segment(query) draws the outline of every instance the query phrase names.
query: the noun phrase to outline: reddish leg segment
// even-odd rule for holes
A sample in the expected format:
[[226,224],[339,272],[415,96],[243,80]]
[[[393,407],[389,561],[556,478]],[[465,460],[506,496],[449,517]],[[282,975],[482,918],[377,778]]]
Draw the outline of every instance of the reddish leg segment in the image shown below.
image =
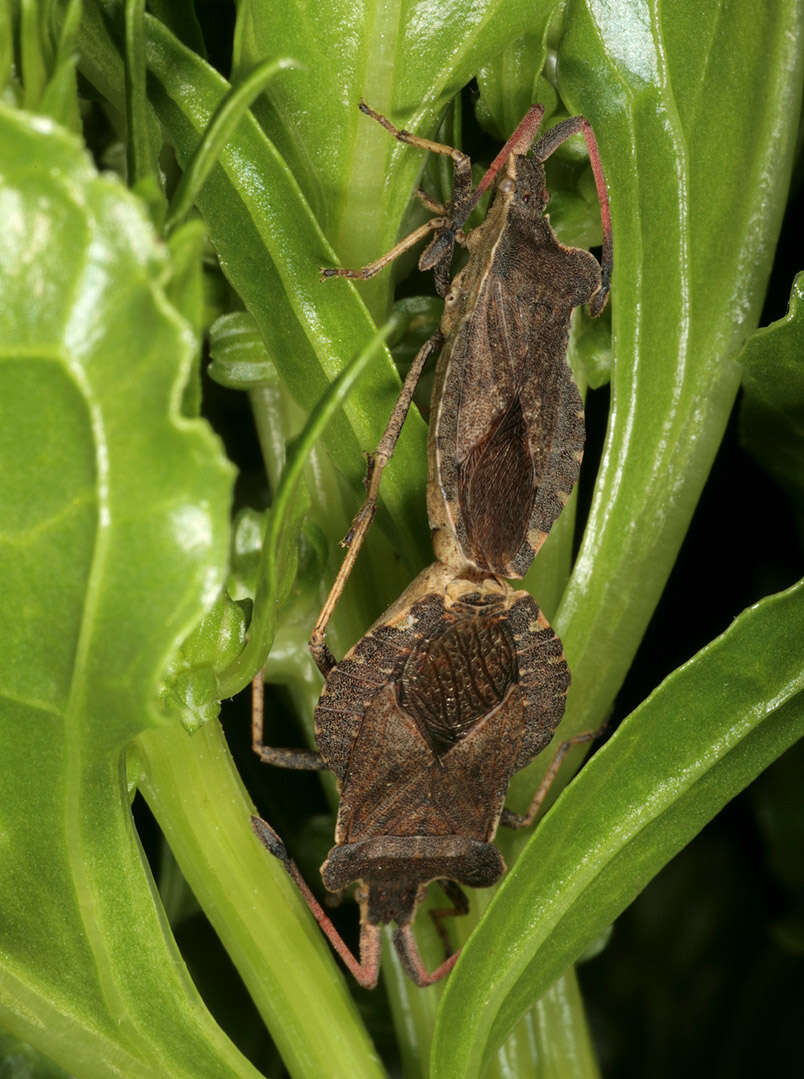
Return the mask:
[[[544,134],[533,146],[533,156],[540,162],[546,161],[562,143],[575,134],[581,133],[585,139],[596,185],[601,213],[602,234],[601,287],[590,302],[590,312],[594,318],[601,313],[608,298],[613,261],[613,248],[610,210],[607,187],[595,135],[589,122],[583,116],[576,116],[561,122]],[[499,171],[512,153],[525,154],[540,125],[544,111],[542,106],[534,105],[528,111],[489,167],[474,191],[471,199],[465,207],[465,216],[455,224],[463,224],[482,195],[493,183]]]
[[447,879],[442,879],[437,882],[439,886],[453,905],[449,907],[433,908],[429,910],[429,915],[444,946],[445,955],[450,958],[451,948],[446,923],[447,919],[468,915],[469,909],[469,900],[458,883]]
[[544,115],[544,107],[540,105],[532,105],[497,155],[491,163],[475,189],[471,199],[465,208],[465,215],[460,223],[464,223],[486,190],[493,184],[499,171],[513,152],[524,155],[535,137]]
[[253,816],[251,822],[254,832],[269,852],[281,861],[288,874],[298,888],[316,920],[337,953],[360,985],[368,989],[375,988],[378,978],[380,959],[380,931],[378,926],[368,924],[365,920],[365,901],[361,903],[360,960],[356,959],[312,893],[294,862],[290,858],[282,841],[266,821]]
[[446,976],[452,969],[460,953],[456,951],[431,973],[426,970],[413,934],[411,924],[398,927],[394,932],[393,942],[405,972],[417,986],[424,987],[433,984]]

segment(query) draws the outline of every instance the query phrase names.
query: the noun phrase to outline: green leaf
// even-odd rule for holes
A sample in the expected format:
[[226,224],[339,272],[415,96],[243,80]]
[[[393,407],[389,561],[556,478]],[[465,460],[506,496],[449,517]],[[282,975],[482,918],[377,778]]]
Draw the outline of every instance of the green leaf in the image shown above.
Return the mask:
[[[38,109],[76,132],[80,130],[80,118],[76,78],[76,64],[77,58],[76,41],[81,15],[81,0],[70,0],[58,14],[64,18],[59,29],[56,53],[46,87],[44,89]],[[51,9],[51,19],[57,13]]]
[[[296,78],[272,85],[266,96],[271,107],[258,111],[262,124],[295,175],[343,265],[361,265],[392,245],[425,156],[400,145],[356,109],[360,97],[407,129],[432,137],[448,103],[482,66],[500,54],[507,45],[545,21],[556,6],[555,0],[534,3],[523,0],[457,0],[446,8],[435,0],[394,5],[375,3],[362,10],[325,5],[316,12],[316,33],[310,33],[308,20],[296,13],[283,19],[279,36],[272,6],[254,0],[239,4],[235,43],[235,67],[247,67],[280,49],[300,61],[307,69]],[[386,274],[362,290],[376,317],[382,317],[387,309],[390,283]]]
[[[349,359],[361,352],[376,330],[356,290],[319,281],[320,266],[334,263],[333,254],[303,198],[293,175],[249,115],[244,117],[197,199],[223,268],[253,316],[286,385],[297,403],[310,413]],[[183,163],[188,160],[228,87],[224,80],[194,55],[183,49],[160,25],[148,19],[148,63],[155,80],[152,99]],[[373,365],[326,432],[325,442],[333,460],[358,493],[361,488],[364,452],[377,444],[398,392],[399,378],[387,352],[385,363]],[[394,461],[383,480],[383,499],[399,556],[418,567],[426,556],[424,513],[412,523],[409,508],[412,490],[424,488],[424,425],[412,415],[401,436]],[[304,73],[290,70],[274,83],[299,80]],[[392,573],[388,582],[404,580]]]
[[[667,580],[728,420],[741,373],[734,358],[758,318],[787,193],[802,86],[802,12],[793,17],[788,3],[735,4],[727,15],[715,6],[702,13],[686,5],[662,6],[637,0],[612,10],[602,4],[577,2],[570,6],[559,56],[560,90],[571,108],[586,115],[595,128],[610,188],[614,238],[613,359],[609,426],[583,542],[556,621],[573,675],[565,730],[594,729],[607,714]],[[733,108],[736,100],[757,100],[752,112]]]
[[308,503],[297,495],[304,467],[315,444],[342,407],[357,381],[385,340],[399,329],[400,319],[394,315],[366,347],[353,358],[330,388],[318,407],[314,410],[287,461],[269,515],[258,574],[253,614],[245,647],[240,655],[219,677],[219,697],[227,697],[244,688],[265,665],[276,633],[277,615],[291,591],[298,570],[298,545],[303,519]]
[[254,1071],[214,1023],[193,987],[164,920],[132,823],[122,761],[124,749],[137,732],[167,723],[157,701],[160,681],[170,656],[216,598],[225,574],[232,469],[205,423],[184,418],[178,407],[191,362],[192,334],[164,297],[165,257],[138,203],[114,178],[99,177],[74,138],[49,122],[0,109],[0,199],[5,226],[0,233],[0,336],[0,407],[2,542],[0,549],[4,636],[0,665],[0,794],[3,858],[0,905],[3,911],[0,1020],[6,1029],[34,1045],[72,1073],[92,1076],[254,1076]]
[[476,105],[479,121],[501,141],[506,139],[532,104],[539,103],[545,108],[545,119],[549,119],[557,106],[557,95],[551,85],[540,75],[547,55],[547,33],[551,21],[561,4],[555,4],[552,9],[543,5],[534,23],[527,34],[512,43],[501,53],[476,73],[480,96]]
[[14,19],[12,13],[12,0],[1,0],[0,5],[0,91],[5,91],[12,74],[14,59]]
[[189,324],[195,336],[195,345],[192,369],[183,394],[182,410],[188,417],[200,416],[202,399],[201,354],[201,344],[205,311],[204,303],[202,258],[206,245],[206,232],[202,222],[196,219],[186,222],[168,237],[172,275],[166,285],[166,293],[170,301]]
[[207,369],[208,376],[225,388],[247,390],[263,384],[275,385],[278,381],[276,366],[267,351],[254,321],[248,313],[235,311],[222,316],[210,328],[210,349],[211,361]]
[[292,60],[281,59],[259,64],[237,87],[233,88],[220,104],[207,127],[204,136],[187,166],[172,199],[165,226],[168,231],[187,214],[223,147],[229,140],[240,119],[248,109],[255,97],[262,92],[274,77],[283,70],[291,69],[295,66]]
[[177,716],[190,734],[202,724],[218,717],[220,708],[217,692],[217,674],[239,654],[245,642],[246,621],[243,609],[223,591],[216,602],[170,660],[161,694],[162,704],[166,711]]
[[153,177],[156,171],[156,166],[149,136],[146,85],[146,69],[144,39],[144,22],[145,0],[124,0],[125,47],[126,53],[125,73],[126,77],[127,163],[127,177],[129,185],[133,187]]
[[804,733],[804,680],[800,644],[804,636],[804,585],[803,581],[787,592],[766,599],[743,613],[727,631],[671,676],[624,722],[606,746],[596,754],[543,821],[493,899],[483,923],[466,946],[444,995],[439,1026],[433,1049],[433,1077],[481,1075],[483,1057],[498,1044],[522,1013],[633,899],[648,882],[728,801]]
[[39,3],[35,0],[19,0],[19,23],[21,80],[24,88],[24,103],[27,108],[33,109],[38,107],[47,81],[47,50]]
[[792,285],[788,314],[770,326],[759,330],[750,338],[739,358],[743,371],[743,399],[740,419],[742,440],[748,450],[791,498],[804,535],[804,474],[801,469],[804,456],[804,273],[800,273]]
[[[612,192],[615,235],[613,412],[600,480],[579,564],[558,621],[575,679],[566,731],[594,725],[610,706],[669,573],[724,428],[739,376],[733,357],[755,322],[784,200],[801,92],[800,11],[782,0],[760,8],[741,0],[726,13],[630,0],[617,5],[571,3],[557,81],[567,109],[586,112],[596,128]],[[198,200],[229,278],[258,323],[283,382],[306,411],[373,332],[362,301],[346,281],[318,287],[316,267],[334,260],[322,228],[344,262],[361,263],[393,242],[423,156],[395,143],[353,108],[360,94],[409,128],[431,135],[446,98],[479,67],[489,70],[505,45],[541,24],[543,8],[522,4],[440,5],[320,11],[314,36],[295,11],[278,20],[266,4],[241,3],[234,70],[242,72],[266,56],[293,55],[308,67],[278,78],[257,111],[285,162],[246,117]],[[383,486],[387,518],[402,568],[377,575],[373,593],[366,585],[372,554],[360,563],[357,605],[369,594],[377,612],[428,553],[423,511],[423,429],[414,416]],[[227,85],[149,20],[155,104],[183,163],[188,160]],[[357,506],[362,452],[376,444],[398,381],[388,364],[374,383],[367,377],[326,440],[333,460],[349,479]],[[87,39],[88,68],[113,101],[114,57],[95,22]],[[586,227],[583,198],[557,184],[554,214],[564,194],[565,220],[574,228]],[[382,275],[359,293],[377,317],[386,311],[390,281]],[[406,1006],[410,989],[397,1010],[401,1040],[426,1042]],[[289,669],[300,653],[301,634],[273,660]],[[328,511],[315,518],[332,539],[337,532],[331,489]],[[565,514],[553,536],[569,552],[572,531]],[[293,1027],[291,1000],[274,1009],[275,1022]],[[546,559],[547,547],[536,564],[560,566],[559,583],[565,579],[567,557]],[[605,363],[593,359],[592,377],[605,379]],[[757,101],[750,114],[733,103]],[[517,786],[533,790],[531,774]],[[445,1025],[462,1018],[444,1011]]]

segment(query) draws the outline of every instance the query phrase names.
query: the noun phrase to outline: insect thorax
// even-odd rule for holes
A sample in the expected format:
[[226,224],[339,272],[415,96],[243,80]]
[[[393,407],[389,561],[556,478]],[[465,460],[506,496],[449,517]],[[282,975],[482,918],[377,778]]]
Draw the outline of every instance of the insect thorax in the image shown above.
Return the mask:
[[398,702],[414,720],[436,756],[444,754],[469,733],[477,723],[502,703],[511,687],[518,679],[515,645],[499,604],[480,597],[477,605],[464,602],[456,606],[459,617],[434,638],[423,640],[408,658],[397,687]]

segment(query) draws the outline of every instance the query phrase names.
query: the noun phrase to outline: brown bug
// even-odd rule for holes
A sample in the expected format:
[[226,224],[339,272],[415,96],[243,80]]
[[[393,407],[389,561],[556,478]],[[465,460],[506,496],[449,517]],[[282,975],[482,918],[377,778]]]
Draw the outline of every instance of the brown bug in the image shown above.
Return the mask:
[[[366,500],[344,542],[350,549],[311,637],[311,648],[322,671],[329,665],[323,633],[375,511],[381,473],[390,458],[426,359],[438,350],[428,443],[428,512],[437,558],[457,569],[467,565],[506,577],[523,577],[577,481],[584,440],[583,405],[566,359],[570,317],[574,307],[588,302],[593,316],[601,313],[608,297],[612,260],[611,225],[605,181],[594,134],[583,116],[567,119],[533,142],[545,110],[533,105],[473,190],[470,159],[459,150],[409,134],[361,102],[359,107],[403,143],[452,157],[454,168],[454,199],[444,207],[419,194],[437,215],[372,264],[359,270],[327,268],[321,277],[369,278],[429,233],[435,234],[419,260],[420,269],[433,269],[438,292],[446,297],[440,330],[423,346],[411,367],[381,443],[369,463]],[[602,265],[587,251],[560,245],[544,212],[549,198],[543,164],[562,142],[577,132],[585,136],[597,185],[603,229]],[[466,236],[462,228],[482,194],[496,182],[496,196],[484,222]],[[469,259],[447,290],[455,243],[468,247]]]
[[[448,208],[425,201],[440,215],[364,271],[324,271],[324,275],[369,276],[427,233],[435,233],[419,264],[434,271],[438,292],[446,292],[455,242],[468,246],[471,258],[450,286],[440,330],[418,354],[377,451],[369,463],[368,496],[346,540],[351,546],[311,637],[311,651],[327,680],[315,713],[318,753],[271,749],[262,744],[262,683],[255,679],[253,747],[265,762],[295,768],[329,768],[337,777],[341,796],[335,844],[321,870],[324,884],[336,892],[355,882],[361,913],[360,959],[355,959],[313,896],[276,833],[260,818],[251,819],[259,839],[286,867],[333,946],[362,985],[377,984],[381,925],[396,921],[395,946],[409,977],[424,987],[449,973],[457,952],[431,973],[424,967],[410,923],[429,883],[437,880],[454,906],[438,917],[469,910],[461,885],[492,885],[505,869],[493,841],[499,823],[520,828],[533,822],[567,749],[596,735],[586,732],[562,743],[524,816],[502,807],[510,779],[549,743],[562,715],[570,678],[560,642],[528,593],[513,590],[502,577],[523,575],[576,480],[583,438],[582,406],[565,358],[571,308],[589,300],[596,315],[606,302],[611,256],[608,205],[594,137],[582,117],[563,122],[536,143],[533,160],[523,156],[542,118],[541,107],[531,109],[474,191],[468,158],[457,150],[411,136],[361,104],[361,108],[403,141],[453,157],[456,195]],[[425,359],[439,349],[429,440],[428,508],[438,561],[418,577],[337,666],[324,642],[325,629],[374,513],[380,477],[394,447]],[[586,135],[600,194],[604,228],[603,272],[592,255],[559,245],[544,215],[547,193],[541,162],[566,138],[580,129]],[[484,224],[465,237],[462,228],[474,204],[503,168],[494,204]]]
[[310,891],[276,833],[260,818],[252,818],[253,829],[270,852],[283,862],[333,946],[360,984],[373,988],[378,978],[381,925],[395,921],[394,943],[406,972],[417,985],[426,986],[447,975],[458,955],[454,953],[431,974],[425,968],[410,926],[428,885],[437,880],[454,906],[438,916],[467,913],[469,904],[460,886],[483,887],[495,883],[506,867],[492,841],[499,823],[522,828],[533,821],[568,747],[594,737],[583,733],[561,745],[526,814],[520,816],[502,808],[512,773],[526,766],[550,741],[562,715],[570,678],[560,642],[528,592],[513,590],[504,580],[466,568],[462,573],[437,562],[420,575],[330,673],[315,712],[316,740],[321,754],[297,753],[261,745],[262,684],[256,685],[254,747],[264,761],[294,767],[330,768],[341,789],[335,843],[321,870],[325,886],[334,892],[358,882],[357,899],[361,910],[360,959],[354,957]]

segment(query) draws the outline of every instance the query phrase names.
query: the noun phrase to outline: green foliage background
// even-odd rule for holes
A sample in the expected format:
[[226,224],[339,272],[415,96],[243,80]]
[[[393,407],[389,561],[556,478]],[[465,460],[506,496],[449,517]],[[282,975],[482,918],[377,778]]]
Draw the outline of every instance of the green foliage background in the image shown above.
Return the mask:
[[[803,10],[800,0],[661,5],[652,0],[440,3],[347,2],[284,9],[256,0],[218,6],[138,0],[0,1],[0,378],[2,646],[0,664],[0,1074],[103,1076],[559,1076],[709,1074],[793,1073],[802,1060],[790,1032],[802,1003],[802,808],[797,786],[804,715],[801,446],[804,421],[799,180]],[[399,372],[439,319],[431,285],[406,263],[362,286],[319,280],[319,266],[364,264],[418,221],[409,196],[417,182],[448,198],[448,168],[396,143],[355,109],[360,96],[407,128],[466,147],[481,168],[534,99],[547,105],[547,124],[581,111],[596,129],[611,194],[616,263],[610,314],[595,324],[578,313],[569,356],[587,394],[589,443],[581,484],[525,582],[560,632],[574,679],[561,736],[611,722],[615,731],[530,836],[498,837],[511,870],[493,896],[479,892],[456,933],[464,951],[447,984],[417,991],[386,949],[381,990],[354,993],[290,883],[250,833],[251,796],[286,838],[311,883],[332,837],[333,784],[257,768],[239,703],[219,709],[266,664],[270,736],[283,745],[308,737],[320,683],[304,643],[341,557],[337,543],[360,500],[363,452],[376,444],[399,387]],[[431,557],[424,510],[425,421],[412,413],[383,482],[383,506],[333,625],[329,643],[340,656]],[[567,144],[550,164],[551,220],[564,243],[599,244],[599,214],[583,145]],[[512,784],[511,805],[521,808],[545,766],[537,761]],[[416,927],[429,963],[439,955],[427,917]],[[348,933],[355,912],[348,903],[335,915]]]

